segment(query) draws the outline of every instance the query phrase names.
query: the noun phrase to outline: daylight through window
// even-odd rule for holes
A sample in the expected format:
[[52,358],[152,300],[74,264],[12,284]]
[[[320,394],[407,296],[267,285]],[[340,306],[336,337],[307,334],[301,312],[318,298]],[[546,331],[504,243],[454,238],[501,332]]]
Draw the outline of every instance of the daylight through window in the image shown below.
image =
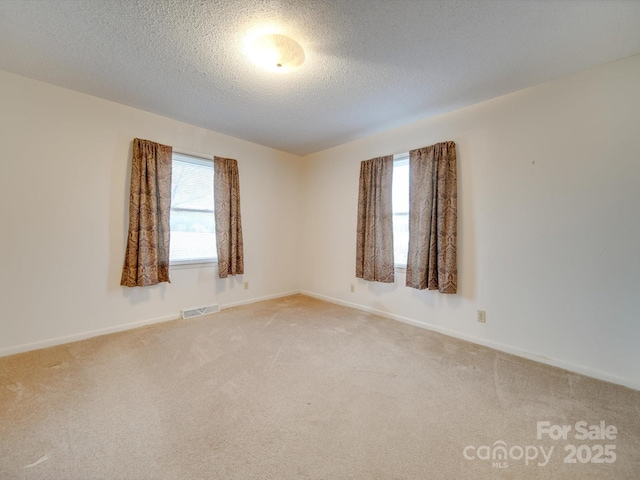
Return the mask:
[[394,155],[394,162],[392,192],[393,226],[394,248],[394,262],[397,267],[406,267],[409,239],[408,223],[409,219],[409,156],[406,152],[405,154]]
[[213,262],[217,260],[215,230],[213,181],[214,173],[213,160],[179,153],[174,151],[172,165],[172,190],[170,224],[171,233],[170,242],[170,263],[174,265],[180,264]]

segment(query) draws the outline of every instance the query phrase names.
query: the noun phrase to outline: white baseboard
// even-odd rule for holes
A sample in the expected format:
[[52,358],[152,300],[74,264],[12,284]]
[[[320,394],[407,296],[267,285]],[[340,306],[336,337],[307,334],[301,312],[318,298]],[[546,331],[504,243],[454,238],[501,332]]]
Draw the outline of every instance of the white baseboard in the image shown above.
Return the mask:
[[121,325],[95,330],[70,335],[21,345],[0,349],[0,357],[21,353],[78,341],[107,334],[115,333],[154,324],[178,319],[180,315],[176,314]]
[[[232,303],[221,305],[221,310],[268,300],[294,295],[299,293],[335,304],[352,308],[395,320],[493,349],[499,351],[511,354],[527,359],[597,379],[624,386],[636,390],[640,390],[640,381],[619,377],[585,367],[560,360],[549,358],[520,350],[504,344],[467,335],[451,330],[362,305],[303,290],[295,290],[266,296],[254,298]],[[76,334],[0,349],[0,357],[16,354],[82,340],[94,337],[128,330],[162,322],[179,319],[180,313],[174,315],[170,315]]]
[[331,297],[302,290],[302,294],[332,303],[356,309],[412,325],[421,328],[437,332],[442,334],[523,358],[541,363],[600,380],[624,386],[636,390],[640,390],[640,381],[616,376],[603,372],[560,360],[546,357],[517,349],[505,344],[479,338],[409,318]]
[[[11,347],[0,349],[0,357],[12,355],[25,352],[64,344],[99,336],[133,329],[153,324],[180,319],[181,317],[180,312],[176,314],[129,323],[121,325],[74,334]],[[285,292],[267,296],[249,299],[234,303],[222,305],[221,309],[229,308],[292,295],[300,293],[297,289],[297,291]]]

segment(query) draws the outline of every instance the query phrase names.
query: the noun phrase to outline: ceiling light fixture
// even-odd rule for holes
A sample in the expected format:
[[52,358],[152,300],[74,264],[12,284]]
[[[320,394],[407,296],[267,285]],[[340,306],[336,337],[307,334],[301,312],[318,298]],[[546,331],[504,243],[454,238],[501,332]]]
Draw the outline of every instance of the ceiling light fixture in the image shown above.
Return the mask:
[[297,69],[305,62],[305,54],[300,44],[291,38],[281,34],[269,34],[260,37],[253,41],[250,48],[250,56],[255,63],[269,70],[280,73],[286,73]]

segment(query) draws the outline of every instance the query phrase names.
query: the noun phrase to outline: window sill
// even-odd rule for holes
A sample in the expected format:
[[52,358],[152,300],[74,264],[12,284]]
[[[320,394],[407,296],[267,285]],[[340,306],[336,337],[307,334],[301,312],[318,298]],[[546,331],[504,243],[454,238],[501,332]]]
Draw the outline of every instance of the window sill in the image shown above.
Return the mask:
[[210,261],[187,261],[171,263],[169,266],[170,270],[192,269],[197,268],[203,268],[214,267],[218,264],[217,260],[212,260]]
[[406,265],[394,265],[394,267],[395,271],[400,272],[406,272]]

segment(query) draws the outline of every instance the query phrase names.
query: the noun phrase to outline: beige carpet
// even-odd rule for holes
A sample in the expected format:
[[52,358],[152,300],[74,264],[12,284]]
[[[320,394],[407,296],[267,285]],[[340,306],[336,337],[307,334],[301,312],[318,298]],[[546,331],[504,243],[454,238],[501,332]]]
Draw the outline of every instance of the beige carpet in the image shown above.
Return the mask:
[[[640,479],[640,392],[576,375],[383,318],[298,295],[227,310],[193,320],[181,320],[0,359],[0,479],[286,479]],[[582,421],[599,426],[601,421],[618,429],[614,440],[611,427],[605,439],[575,439]],[[571,426],[566,439],[536,438],[538,421]],[[507,459],[485,460],[498,446],[506,446]],[[567,455],[577,463],[563,463]]]

